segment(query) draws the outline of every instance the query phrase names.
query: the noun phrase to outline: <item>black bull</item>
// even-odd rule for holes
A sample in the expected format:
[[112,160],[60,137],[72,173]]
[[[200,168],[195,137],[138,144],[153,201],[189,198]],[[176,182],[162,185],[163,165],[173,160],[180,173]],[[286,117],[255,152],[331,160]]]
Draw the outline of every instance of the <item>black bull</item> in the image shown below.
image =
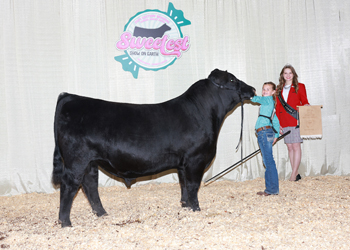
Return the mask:
[[124,179],[128,187],[132,180],[138,177],[156,174],[169,169],[177,169],[181,190],[181,202],[183,207],[190,207],[193,211],[200,210],[197,194],[204,171],[210,164],[215,156],[219,131],[226,114],[234,108],[237,104],[254,96],[254,88],[244,83],[228,72],[215,69],[207,79],[200,80],[192,85],[187,91],[178,97],[159,104],[132,104],[111,102],[64,93],[58,97],[54,124],[55,144],[53,166],[52,183],[56,186],[60,185],[60,201],[59,220],[63,227],[71,226],[70,215],[73,199],[81,185],[95,213],[99,216],[106,214],[99,197],[98,190],[98,166],[111,174]]

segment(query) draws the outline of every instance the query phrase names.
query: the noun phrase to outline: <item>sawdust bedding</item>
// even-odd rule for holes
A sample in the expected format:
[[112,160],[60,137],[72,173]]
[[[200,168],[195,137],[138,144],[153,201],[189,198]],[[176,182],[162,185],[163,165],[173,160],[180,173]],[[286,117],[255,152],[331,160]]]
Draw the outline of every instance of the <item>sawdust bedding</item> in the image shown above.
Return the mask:
[[19,249],[300,249],[349,249],[350,243],[350,176],[320,176],[316,177],[307,177],[298,182],[280,180],[280,196],[259,197],[255,192],[264,190],[264,178],[259,178],[254,180],[241,182],[227,181],[217,181],[206,186],[202,186],[199,191],[200,212],[193,212],[180,206],[180,189],[178,183],[147,184],[128,189],[119,186],[99,188],[101,199],[108,216],[98,218],[92,212],[84,193],[80,190],[74,201],[71,214],[72,227],[62,228],[58,222],[59,192],[51,194],[26,194],[10,197],[0,197],[0,249]]

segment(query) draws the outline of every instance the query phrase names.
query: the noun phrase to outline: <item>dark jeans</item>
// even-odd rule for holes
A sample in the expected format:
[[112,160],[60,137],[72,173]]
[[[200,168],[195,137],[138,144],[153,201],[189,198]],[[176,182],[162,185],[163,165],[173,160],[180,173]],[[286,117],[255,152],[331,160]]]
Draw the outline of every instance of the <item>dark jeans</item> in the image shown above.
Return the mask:
[[257,133],[258,137],[258,143],[262,154],[263,162],[266,168],[265,173],[265,185],[266,187],[265,192],[269,194],[278,194],[279,192],[279,185],[278,174],[275,162],[273,157],[272,144],[273,146],[274,136],[275,135],[272,129],[265,129],[263,130],[262,130]]

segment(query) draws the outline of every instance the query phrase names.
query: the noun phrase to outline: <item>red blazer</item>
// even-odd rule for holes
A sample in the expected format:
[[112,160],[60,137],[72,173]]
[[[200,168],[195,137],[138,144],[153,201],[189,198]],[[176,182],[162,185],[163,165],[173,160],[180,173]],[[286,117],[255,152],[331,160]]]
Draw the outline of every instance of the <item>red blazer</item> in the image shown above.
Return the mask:
[[[295,88],[292,84],[290,91],[288,95],[287,103],[292,107],[297,110],[297,106],[303,106],[307,104],[309,104],[307,97],[305,86],[304,84],[300,83],[298,84],[299,88],[298,93],[295,92]],[[297,120],[287,113],[280,102],[278,97],[276,95],[276,114],[279,120],[281,128],[295,126],[297,125]],[[281,92],[283,98],[283,88]]]

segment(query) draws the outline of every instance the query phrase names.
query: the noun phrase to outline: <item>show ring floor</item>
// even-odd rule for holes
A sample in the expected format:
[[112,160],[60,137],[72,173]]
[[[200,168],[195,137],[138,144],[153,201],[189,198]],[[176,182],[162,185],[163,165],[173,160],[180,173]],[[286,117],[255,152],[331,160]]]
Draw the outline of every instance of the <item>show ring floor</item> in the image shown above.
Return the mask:
[[301,181],[295,182],[280,179],[280,195],[263,197],[255,194],[264,190],[264,178],[259,178],[254,180],[241,182],[227,181],[217,181],[207,186],[202,186],[198,193],[201,212],[193,212],[180,206],[180,186],[176,183],[148,184],[127,189],[126,187],[111,187],[99,188],[102,203],[109,216],[99,217],[94,215],[84,193],[80,190],[74,201],[71,213],[72,227],[62,229],[58,222],[59,200],[59,192],[51,194],[27,194],[9,197],[0,197],[0,248],[17,249],[216,249],[350,249],[350,176],[320,176],[316,177],[304,177]]

